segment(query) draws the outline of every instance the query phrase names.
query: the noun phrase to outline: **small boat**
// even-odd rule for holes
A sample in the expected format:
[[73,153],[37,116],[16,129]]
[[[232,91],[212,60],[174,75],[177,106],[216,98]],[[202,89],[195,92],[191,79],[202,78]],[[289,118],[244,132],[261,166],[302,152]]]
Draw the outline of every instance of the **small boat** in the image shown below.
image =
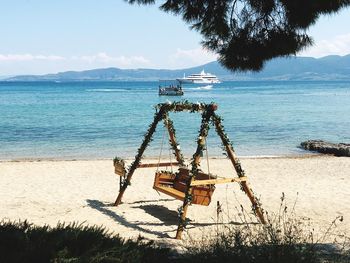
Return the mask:
[[214,75],[209,73],[204,72],[204,70],[202,70],[201,73],[197,74],[192,74],[186,78],[185,74],[183,78],[176,79],[181,83],[186,84],[206,84],[221,83],[219,79]]
[[184,95],[184,93],[180,82],[176,80],[160,80],[159,83],[159,96],[180,96]]

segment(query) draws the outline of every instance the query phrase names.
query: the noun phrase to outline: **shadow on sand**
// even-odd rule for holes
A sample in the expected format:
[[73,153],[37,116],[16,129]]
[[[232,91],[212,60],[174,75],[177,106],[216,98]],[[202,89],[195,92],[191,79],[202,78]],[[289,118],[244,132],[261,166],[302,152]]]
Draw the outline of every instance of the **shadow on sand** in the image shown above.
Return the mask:
[[[134,206],[131,208],[136,208],[144,210],[148,214],[158,219],[161,223],[149,222],[144,222],[140,221],[132,222],[127,221],[124,217],[111,210],[112,204],[106,204],[98,200],[92,200],[88,199],[87,202],[88,206],[99,211],[125,227],[131,228],[138,231],[142,234],[143,233],[155,235],[161,238],[171,238],[168,233],[176,231],[178,223],[178,215],[177,211],[170,210],[164,206],[156,205],[146,205]],[[189,221],[186,229],[191,229],[196,227],[200,227],[220,225],[240,225],[244,224],[240,222],[220,223],[212,222],[200,223]],[[159,226],[174,226],[174,229],[160,232],[160,231],[153,230],[153,227]],[[147,228],[150,227],[151,229]]]
[[[131,208],[137,208],[142,209],[147,213],[163,222],[163,224],[167,226],[172,225],[173,225],[177,226],[179,222],[178,213],[177,211],[174,211],[167,208],[163,206],[157,205],[141,205],[139,206],[134,206]],[[248,223],[238,222],[231,222],[227,223],[217,222],[210,222],[204,223],[194,222],[191,220],[189,220],[187,226],[188,230],[189,228],[200,227],[210,226],[223,225],[245,225]],[[252,222],[247,224],[257,224],[259,223],[255,223]]]
[[142,209],[148,214],[160,220],[163,224],[167,226],[172,225],[178,225],[179,222],[178,213],[163,206],[157,205],[141,205],[139,206],[135,206],[132,208],[137,208]]
[[105,204],[100,201],[87,199],[86,201],[89,207],[90,207],[99,211],[117,222],[122,225],[126,227],[128,227],[138,231],[142,233],[152,234],[162,238],[170,238],[170,236],[166,233],[156,231],[147,229],[140,226],[159,226],[164,224],[147,223],[141,222],[134,222],[136,223],[129,222],[122,216],[119,215],[115,212],[108,208],[113,206],[110,204]]
[[143,200],[132,202],[122,202],[122,204],[136,204],[147,203],[162,202],[168,202],[176,200],[177,199],[171,198],[162,198],[164,199],[148,200]]

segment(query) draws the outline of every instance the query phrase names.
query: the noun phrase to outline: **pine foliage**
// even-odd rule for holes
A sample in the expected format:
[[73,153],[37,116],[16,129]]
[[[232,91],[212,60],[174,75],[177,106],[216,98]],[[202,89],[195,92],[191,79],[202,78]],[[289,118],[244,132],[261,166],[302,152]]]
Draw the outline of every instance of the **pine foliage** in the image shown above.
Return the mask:
[[35,226],[26,221],[22,222],[0,222],[0,262],[13,263],[17,263],[34,262],[38,263],[43,262],[155,262],[154,259],[159,259],[159,262],[167,262],[169,255],[169,249],[156,247],[152,242],[147,242],[140,238],[136,240],[125,240],[117,235],[109,234],[103,227],[94,227],[75,224],[68,225],[60,224],[54,228],[47,226]]
[[[202,43],[205,48],[218,54],[220,63],[227,68],[234,71],[244,71],[249,70],[258,71],[262,69],[265,62],[276,57],[293,55],[311,45],[314,41],[306,32],[310,25],[314,24],[321,15],[336,13],[341,9],[350,5],[350,0],[329,0],[325,1],[301,0],[218,0],[196,0],[192,1],[182,0],[168,0],[161,3],[160,8],[164,11],[180,16],[194,29],[200,32],[203,38]],[[130,3],[147,4],[154,4],[156,0],[125,0]]]

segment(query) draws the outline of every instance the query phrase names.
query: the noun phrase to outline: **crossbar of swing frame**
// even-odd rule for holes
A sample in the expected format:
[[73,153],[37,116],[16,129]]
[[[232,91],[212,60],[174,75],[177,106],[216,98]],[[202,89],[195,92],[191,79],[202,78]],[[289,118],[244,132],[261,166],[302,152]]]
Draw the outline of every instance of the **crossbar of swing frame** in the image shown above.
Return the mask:
[[177,162],[166,162],[164,163],[150,163],[140,164],[136,167],[139,168],[146,168],[161,167],[173,166],[177,166],[181,165]]
[[[247,177],[243,176],[244,177],[230,178],[215,179],[201,180],[193,180],[191,184],[191,186],[207,185],[218,184],[222,184],[234,182],[242,182],[247,181]],[[161,167],[174,165],[173,166],[179,165],[179,163],[158,163],[160,164],[154,163],[150,163],[146,164],[141,164],[137,167],[140,168],[146,168]]]
[[[196,112],[200,113],[204,111],[209,108],[210,108],[214,111],[216,111],[218,107],[218,105],[214,103],[209,103],[211,104],[198,104],[197,107],[199,108],[195,109],[192,109],[194,108],[190,105],[181,105],[179,104],[174,106],[176,107],[171,110],[167,110],[167,112],[181,112],[185,111]],[[161,104],[156,105],[156,109],[159,110],[163,107],[164,107],[165,103]]]
[[229,178],[214,179],[200,180],[193,180],[190,185],[193,186],[211,185],[216,184],[221,184],[237,182],[237,183],[244,182],[248,180],[247,177],[243,176],[245,177]]

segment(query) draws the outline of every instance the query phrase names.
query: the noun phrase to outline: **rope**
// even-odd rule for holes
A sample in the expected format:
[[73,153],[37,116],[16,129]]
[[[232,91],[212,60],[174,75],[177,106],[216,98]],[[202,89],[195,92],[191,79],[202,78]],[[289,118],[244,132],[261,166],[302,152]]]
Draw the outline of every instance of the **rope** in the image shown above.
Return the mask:
[[[210,170],[209,161],[208,146],[206,136],[205,139],[205,145],[206,153],[207,165],[208,175],[208,179],[210,179]],[[209,185],[209,189],[212,189],[213,188],[212,185]]]
[[158,161],[156,172],[158,172],[159,168],[159,166],[162,154],[163,147],[164,143],[165,135],[165,126],[164,129],[162,139],[161,145],[160,152],[159,156]]
[[210,168],[209,164],[208,149],[207,140],[205,136],[205,147],[206,151],[207,165],[208,175],[208,179],[210,179]]
[[173,172],[172,160],[172,156],[171,147],[169,147],[169,154],[170,164],[171,172]]
[[[171,172],[173,172],[172,161],[172,155],[170,146],[169,144],[168,149],[170,162],[170,166]],[[165,126],[164,127],[164,134],[163,136],[165,136],[165,128],[167,128],[169,132],[168,118],[168,114],[167,114],[164,119]],[[163,143],[164,141],[164,137],[163,138]],[[168,168],[167,166],[166,168]]]

